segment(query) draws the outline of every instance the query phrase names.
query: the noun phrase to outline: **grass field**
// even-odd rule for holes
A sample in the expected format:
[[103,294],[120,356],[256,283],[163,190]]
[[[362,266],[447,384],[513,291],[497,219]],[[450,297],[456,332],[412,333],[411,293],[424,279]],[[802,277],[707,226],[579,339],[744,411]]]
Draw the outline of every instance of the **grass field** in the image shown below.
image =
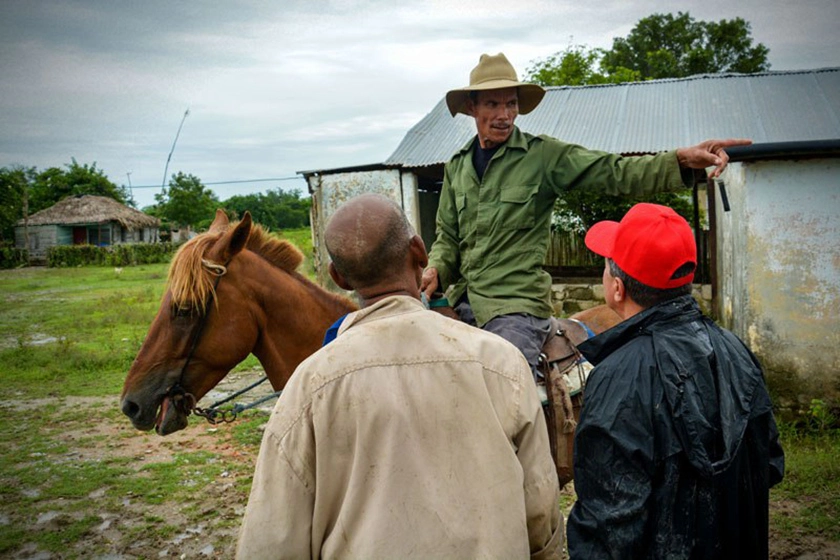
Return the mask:
[[[156,312],[165,286],[166,265],[148,265],[119,269],[99,267],[68,269],[29,268],[0,272],[0,377],[3,389],[0,412],[0,558],[85,558],[232,557],[236,534],[246,500],[265,413],[253,412],[231,425],[211,427],[193,418],[189,430],[164,438],[135,431],[119,411],[118,398],[125,375]],[[771,548],[774,558],[787,558],[836,546],[840,537],[840,435],[826,423],[808,428],[782,427],[788,467],[785,481],[771,492]],[[309,255],[312,251],[307,230],[285,233]],[[249,375],[258,364],[252,356],[234,374]]]

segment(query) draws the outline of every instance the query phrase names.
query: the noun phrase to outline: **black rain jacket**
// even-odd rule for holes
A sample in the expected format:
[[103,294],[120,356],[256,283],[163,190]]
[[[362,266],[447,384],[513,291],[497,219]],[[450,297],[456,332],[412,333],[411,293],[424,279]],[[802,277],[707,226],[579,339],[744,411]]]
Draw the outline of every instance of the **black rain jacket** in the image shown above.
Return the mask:
[[755,357],[736,336],[702,315],[693,297],[688,295],[652,307],[579,346],[581,351],[596,366],[587,382],[583,409],[575,437],[574,478],[577,500],[569,516],[567,536],[571,559],[618,558],[750,559],[768,557],[768,512],[769,488],[781,481],[784,471],[784,457],[762,371]]

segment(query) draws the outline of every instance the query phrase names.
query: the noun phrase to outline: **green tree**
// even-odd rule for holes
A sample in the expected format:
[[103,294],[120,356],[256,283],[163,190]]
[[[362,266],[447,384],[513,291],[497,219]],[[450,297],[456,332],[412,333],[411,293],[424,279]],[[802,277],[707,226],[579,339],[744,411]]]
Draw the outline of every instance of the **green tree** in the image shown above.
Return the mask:
[[272,230],[292,229],[310,226],[310,216],[311,198],[302,198],[299,190],[294,190],[287,192],[279,189],[273,190],[268,190],[264,193],[234,196],[224,201],[222,205],[234,218],[241,217],[245,211],[249,211],[256,222]]
[[652,202],[671,207],[691,223],[693,219],[693,202],[690,195],[690,191],[658,193],[640,200],[627,196],[607,196],[593,189],[575,189],[565,193],[563,197],[558,199],[555,205],[554,220],[554,227],[564,231],[576,231],[582,234],[597,221],[610,220],[619,221],[633,205],[639,202]]
[[571,86],[590,85],[636,81],[641,80],[640,73],[624,69],[613,74],[606,74],[599,71],[600,61],[604,53],[603,49],[589,49],[584,45],[568,46],[565,50],[533,63],[526,71],[525,81],[545,86],[552,86],[567,85]]
[[577,45],[535,61],[526,71],[525,80],[545,86],[588,85],[629,82],[653,79],[685,77],[697,74],[729,72],[754,73],[768,70],[770,66],[768,59],[769,49],[761,43],[753,45],[750,24],[741,18],[716,22],[697,21],[687,13],[679,12],[676,16],[669,14],[655,14],[641,19],[626,37],[613,39],[612,49],[589,49],[584,45]]
[[32,183],[30,202],[30,211],[34,212],[51,206],[68,196],[85,195],[93,195],[109,197],[125,204],[130,202],[130,195],[124,186],[118,186],[109,180],[102,170],[96,168],[96,163],[80,165],[74,158],[70,164],[65,165],[65,169],[54,167],[49,168],[37,174]]
[[[763,44],[753,45],[750,24],[741,18],[716,22],[697,21],[688,14],[680,12],[675,16],[671,14],[655,14],[641,19],[625,38],[614,38],[611,50],[589,49],[583,45],[571,46],[544,59],[534,61],[526,71],[525,80],[542,86],[591,85],[640,81],[651,79],[683,77],[697,74],[728,72],[753,73],[769,70],[770,65],[767,58],[769,51]],[[619,220],[636,201],[627,197],[610,197],[588,191],[571,190],[555,206],[555,226],[582,230],[603,219]],[[693,208],[688,195],[679,193],[660,193],[648,200],[672,207],[690,221]]]
[[157,205],[152,212],[155,216],[166,219],[171,223],[183,226],[199,227],[203,222],[210,223],[219,204],[218,198],[211,190],[203,185],[198,177],[180,172],[172,176],[168,188],[164,188],[162,192],[155,195]]
[[25,168],[21,166],[0,168],[0,244],[14,241],[14,228],[17,222],[24,217],[24,207],[25,199],[36,174],[35,167]]
[[688,12],[676,14],[654,14],[640,20],[625,38],[614,38],[612,48],[604,52],[600,69],[608,75],[628,70],[638,72],[642,79],[653,79],[685,77],[697,74],[730,72],[753,73],[765,71],[771,67],[768,59],[769,49],[761,43],[753,45],[750,24],[741,18],[716,22],[696,21]]

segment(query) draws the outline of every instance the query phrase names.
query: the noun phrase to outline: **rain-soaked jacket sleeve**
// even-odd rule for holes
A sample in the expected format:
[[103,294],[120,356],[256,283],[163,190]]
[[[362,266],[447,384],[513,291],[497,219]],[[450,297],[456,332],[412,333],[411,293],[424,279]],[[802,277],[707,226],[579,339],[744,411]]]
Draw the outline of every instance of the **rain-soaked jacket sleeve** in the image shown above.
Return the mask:
[[630,390],[620,395],[616,392],[632,388],[632,382],[617,388],[613,382],[616,373],[600,370],[600,375],[587,384],[587,400],[576,432],[574,468],[577,499],[568,519],[567,537],[570,559],[623,558],[638,558],[643,552],[645,531],[652,492],[652,476],[654,451],[652,418],[645,415],[634,400],[639,397]]
[[770,489],[783,480],[785,469],[785,455],[780,440],[780,435],[774,418],[771,414],[770,421],[769,467],[769,473],[768,482]]

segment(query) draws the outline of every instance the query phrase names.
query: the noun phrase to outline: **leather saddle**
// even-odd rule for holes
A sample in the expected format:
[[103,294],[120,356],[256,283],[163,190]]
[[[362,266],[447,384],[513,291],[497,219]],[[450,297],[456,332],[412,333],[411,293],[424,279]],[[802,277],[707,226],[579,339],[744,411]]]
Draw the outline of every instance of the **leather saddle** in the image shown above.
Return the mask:
[[589,333],[583,324],[573,319],[561,319],[551,318],[551,333],[543,347],[538,368],[543,375],[543,380],[546,396],[544,407],[552,456],[557,470],[558,478],[561,487],[573,479],[573,450],[575,430],[583,402],[583,392],[586,376],[592,367],[582,356],[575,346],[590,337]]
[[[543,409],[545,414],[550,446],[561,487],[573,479],[573,454],[574,434],[582,405],[585,381],[591,366],[582,356],[576,346],[591,336],[591,331],[581,322],[575,319],[563,319],[551,318],[551,331],[543,346],[538,366],[542,376],[537,385],[538,391],[543,399]],[[461,319],[442,295],[438,294],[428,303],[431,309],[455,320]]]

